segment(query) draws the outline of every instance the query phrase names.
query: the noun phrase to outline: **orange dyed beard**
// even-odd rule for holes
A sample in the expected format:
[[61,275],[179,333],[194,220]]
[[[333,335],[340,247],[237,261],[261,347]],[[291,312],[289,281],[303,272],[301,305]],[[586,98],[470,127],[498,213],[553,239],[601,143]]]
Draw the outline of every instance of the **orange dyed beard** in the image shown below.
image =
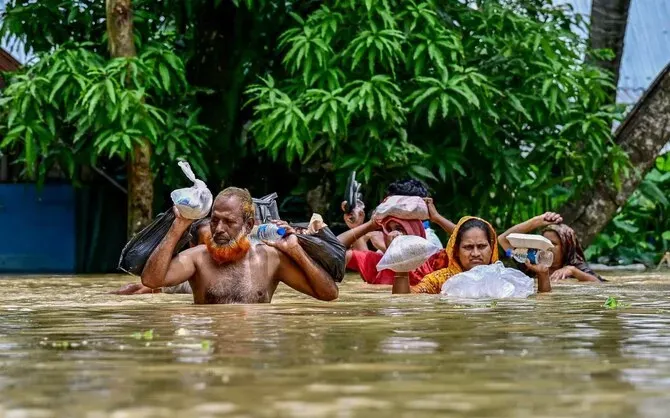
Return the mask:
[[251,244],[247,236],[243,234],[241,237],[224,246],[216,244],[213,240],[211,234],[208,234],[205,239],[206,246],[209,253],[214,262],[219,265],[238,261],[246,255],[250,248]]

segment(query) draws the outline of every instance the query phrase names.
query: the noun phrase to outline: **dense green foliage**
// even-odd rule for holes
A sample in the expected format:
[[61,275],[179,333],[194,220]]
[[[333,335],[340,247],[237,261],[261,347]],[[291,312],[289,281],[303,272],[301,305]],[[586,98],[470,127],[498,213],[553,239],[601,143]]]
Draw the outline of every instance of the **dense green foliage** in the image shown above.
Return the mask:
[[[155,149],[154,170],[159,170],[158,164],[173,161],[179,156],[187,158],[198,172],[203,173],[202,153],[205,143],[203,136],[206,128],[197,122],[197,115],[187,101],[171,103],[173,97],[189,98],[181,61],[165,50],[148,48],[137,58],[106,60],[99,55],[82,47],[70,48],[65,47],[43,57],[25,73],[15,76],[0,102],[5,107],[7,132],[0,146],[5,147],[17,146],[28,176],[43,180],[48,170],[56,163],[71,177],[75,179],[75,167],[87,164],[95,165],[99,158],[126,157],[135,144],[141,144],[145,137],[150,140]],[[174,164],[169,164],[168,173],[174,169]]]
[[[62,17],[59,23],[69,23],[80,38],[72,42],[61,26],[55,23],[52,36],[45,37],[42,32],[46,21],[29,17],[36,12],[40,17],[61,12],[62,6],[49,9],[57,3],[42,2],[13,8],[5,20],[3,30],[25,35],[23,39],[38,53],[36,64],[28,67],[25,72],[14,75],[0,100],[3,138],[0,148],[15,150],[16,162],[23,163],[25,176],[41,182],[52,167],[57,166],[69,177],[77,181],[79,167],[87,165],[96,166],[100,159],[126,158],[135,145],[147,139],[154,147],[153,171],[161,174],[161,167],[165,168],[165,178],[171,184],[184,178],[172,163],[178,157],[187,158],[202,176],[206,171],[202,158],[207,128],[198,122],[194,91],[185,79],[185,69],[181,58],[172,51],[169,34],[159,28],[154,28],[154,38],[143,45],[137,58],[109,59],[104,43],[89,42],[91,38],[105,34],[104,19],[101,23],[95,17],[104,15],[104,4],[91,3],[85,14],[73,4],[66,18]],[[137,25],[142,28],[143,14],[139,12]]]
[[427,181],[451,216],[475,212],[504,224],[522,219],[522,210],[559,193],[569,194],[581,186],[587,187],[604,163],[619,169],[625,164],[619,149],[611,143],[610,126],[617,113],[607,103],[608,75],[583,63],[584,44],[569,28],[582,23],[561,8],[548,6],[539,1],[470,2],[432,1],[349,1],[328,2],[306,16],[294,15],[295,24],[280,37],[285,72],[274,71],[248,90],[255,106],[255,120],[252,129],[258,143],[274,157],[309,164],[311,160],[332,161],[341,176],[353,168],[361,172],[367,185],[382,185],[409,172]]
[[595,242],[587,249],[586,254],[591,261],[626,264],[638,262],[644,263],[650,266],[658,262],[659,257],[670,249],[670,152],[656,159],[656,166],[647,176],[625,205],[618,213],[613,220],[597,238]]
[[18,37],[39,56],[37,63],[11,79],[9,87],[1,93],[0,130],[3,150],[11,149],[22,158],[25,174],[43,177],[52,162],[76,179],[81,167],[106,161],[119,163],[137,139],[147,138],[155,145],[154,169],[164,185],[183,184],[182,175],[173,173],[175,158],[186,157],[214,189],[229,183],[248,187],[256,197],[276,190],[284,200],[283,213],[298,218],[308,215],[304,195],[321,187],[321,200],[330,207],[329,217],[336,219],[345,176],[354,169],[360,173],[368,206],[373,208],[389,181],[410,175],[426,181],[443,213],[452,218],[471,213],[489,218],[501,229],[545,210],[554,209],[592,182],[599,170],[610,167],[616,175],[627,168],[625,159],[611,141],[610,125],[621,113],[606,104],[609,76],[584,62],[585,43],[569,29],[585,22],[547,0],[448,1],[444,0],[332,0],[328,1],[204,0],[133,1],[138,58],[110,60],[107,51],[104,2],[91,0],[14,0],[7,3],[0,34]]

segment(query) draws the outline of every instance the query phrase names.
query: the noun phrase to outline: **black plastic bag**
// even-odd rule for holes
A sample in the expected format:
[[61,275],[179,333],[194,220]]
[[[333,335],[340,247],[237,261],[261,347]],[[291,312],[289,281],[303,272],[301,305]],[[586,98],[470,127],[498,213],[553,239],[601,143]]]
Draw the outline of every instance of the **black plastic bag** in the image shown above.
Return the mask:
[[[156,248],[167,234],[175,218],[174,212],[171,208],[169,211],[159,214],[153,222],[138,233],[123,247],[119,261],[118,268],[127,273],[140,276],[148,259]],[[184,233],[175,248],[173,256],[180,252],[192,239],[191,231],[193,227]]]
[[327,226],[313,234],[296,234],[300,245],[304,249],[308,256],[321,266],[325,270],[327,271],[336,282],[340,282],[344,279],[345,271],[346,249],[331,230]]
[[261,198],[252,198],[254,204],[255,210],[255,217],[261,224],[268,223],[273,220],[278,220],[280,219],[277,205],[276,200],[278,196],[276,192],[268,195]]
[[346,203],[344,207],[346,214],[351,214],[354,209],[362,198],[360,191],[361,184],[356,181],[356,172],[353,170],[348,179],[347,184],[345,190],[345,194],[344,198]]

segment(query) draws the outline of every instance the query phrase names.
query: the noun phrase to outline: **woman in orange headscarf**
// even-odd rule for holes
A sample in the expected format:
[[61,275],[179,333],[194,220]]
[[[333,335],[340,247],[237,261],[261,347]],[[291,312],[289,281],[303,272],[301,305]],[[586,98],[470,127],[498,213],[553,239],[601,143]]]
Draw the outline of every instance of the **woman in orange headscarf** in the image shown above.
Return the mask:
[[459,273],[469,270],[478,265],[492,264],[498,261],[497,236],[493,227],[483,219],[469,216],[461,218],[450,237],[446,249],[442,254],[446,259],[442,261],[448,266],[435,271],[425,276],[422,281],[409,289],[413,293],[424,293],[437,294],[441,292],[442,285],[450,278]]

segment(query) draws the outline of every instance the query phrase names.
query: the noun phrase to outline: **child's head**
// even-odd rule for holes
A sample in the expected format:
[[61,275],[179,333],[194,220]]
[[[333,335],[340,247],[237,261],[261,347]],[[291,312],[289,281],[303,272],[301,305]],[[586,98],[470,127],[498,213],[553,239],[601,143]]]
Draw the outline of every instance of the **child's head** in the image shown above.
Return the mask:
[[404,180],[399,180],[392,183],[388,186],[386,196],[416,196],[424,198],[428,197],[428,190],[426,186],[421,182],[417,180],[413,179],[408,179]]
[[206,243],[207,236],[211,234],[210,222],[210,218],[208,217],[196,221],[191,225],[190,232],[192,237],[190,242],[190,246],[193,247]]
[[554,246],[551,250],[554,254],[552,268],[561,268],[567,265],[577,265],[584,262],[584,254],[575,232],[572,228],[564,224],[555,224],[547,226],[543,231],[542,235],[551,241]]

